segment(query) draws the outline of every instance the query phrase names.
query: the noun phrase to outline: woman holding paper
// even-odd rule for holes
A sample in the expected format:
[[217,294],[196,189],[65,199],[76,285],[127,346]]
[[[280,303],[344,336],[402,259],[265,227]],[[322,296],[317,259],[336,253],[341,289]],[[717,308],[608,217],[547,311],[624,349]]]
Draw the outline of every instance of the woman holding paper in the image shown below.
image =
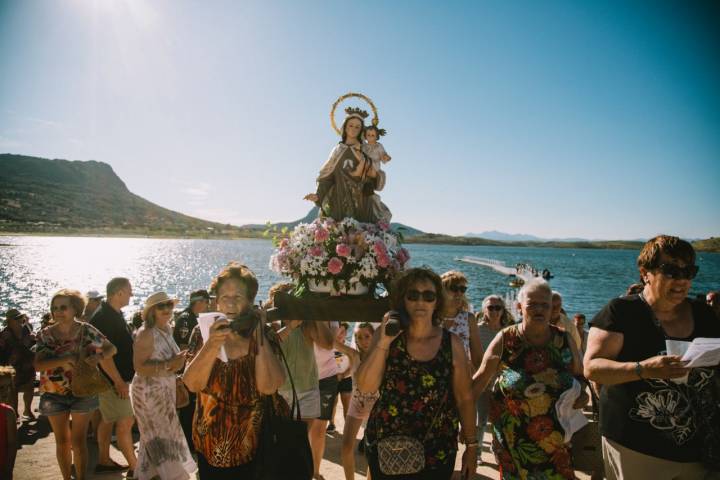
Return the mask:
[[[277,388],[284,383],[284,371],[263,328],[257,327],[245,337],[230,329],[228,319],[221,318],[212,324],[205,340],[196,327],[190,340],[189,355],[192,359],[184,374],[184,381],[190,391],[197,393],[196,412],[193,423],[193,442],[198,454],[199,479],[250,478],[254,474],[255,460],[263,414],[261,395],[272,395],[276,413],[289,415],[288,405],[277,393]],[[212,282],[211,289],[217,296],[218,311],[231,319],[247,311],[252,307],[258,288],[257,278],[248,268],[237,263],[230,263]],[[219,359],[222,347],[226,361]]]
[[718,380],[717,368],[687,368],[679,355],[666,355],[669,341],[690,341],[699,337],[720,337],[720,324],[706,305],[686,298],[697,271],[694,248],[687,242],[676,237],[662,235],[649,240],[644,246],[637,260],[643,288],[641,293],[611,300],[595,317],[591,323],[584,363],[586,377],[603,385],[600,402],[600,420],[606,476],[610,479],[639,479],[712,478],[708,466],[713,454],[707,447],[720,447],[711,438],[718,439],[720,424],[719,398],[714,398],[713,386]]

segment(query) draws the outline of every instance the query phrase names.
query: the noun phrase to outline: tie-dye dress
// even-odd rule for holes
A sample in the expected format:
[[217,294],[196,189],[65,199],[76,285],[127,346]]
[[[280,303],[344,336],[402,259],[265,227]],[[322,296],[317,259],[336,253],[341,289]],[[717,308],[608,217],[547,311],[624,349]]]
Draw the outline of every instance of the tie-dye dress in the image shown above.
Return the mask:
[[[146,376],[136,373],[131,384],[130,394],[133,408],[140,432],[140,437],[137,468],[135,474],[141,480],[149,480],[156,476],[162,479],[186,479],[197,470],[179,421],[175,407],[176,395],[176,376],[171,372],[165,375],[155,376]],[[150,359],[161,361],[169,360],[178,353],[179,349],[171,335],[157,328],[151,328],[154,341],[154,349]]]

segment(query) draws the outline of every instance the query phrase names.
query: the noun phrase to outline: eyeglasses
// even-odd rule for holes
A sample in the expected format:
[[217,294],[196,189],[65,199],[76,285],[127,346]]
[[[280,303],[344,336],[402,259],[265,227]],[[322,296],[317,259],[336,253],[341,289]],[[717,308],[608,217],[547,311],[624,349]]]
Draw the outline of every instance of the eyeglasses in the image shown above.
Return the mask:
[[69,305],[55,305],[57,306],[52,306],[51,309],[52,312],[61,311],[63,312],[66,311],[71,308]]
[[677,265],[673,264],[661,264],[655,269],[658,271],[664,276],[671,279],[686,279],[690,280],[695,278],[700,268],[696,265],[690,265],[685,267],[681,267]]
[[423,301],[428,303],[435,302],[437,298],[437,295],[435,291],[427,290],[423,291],[414,290],[408,290],[404,298],[409,301],[417,301],[422,298]]
[[505,308],[501,305],[488,305],[487,308],[488,311],[501,311]]
[[174,306],[174,302],[172,301],[168,301],[166,302],[157,304],[154,306],[158,309],[172,309]]
[[465,285],[451,285],[449,288],[450,291],[454,293],[462,293],[464,294],[467,290],[468,287]]

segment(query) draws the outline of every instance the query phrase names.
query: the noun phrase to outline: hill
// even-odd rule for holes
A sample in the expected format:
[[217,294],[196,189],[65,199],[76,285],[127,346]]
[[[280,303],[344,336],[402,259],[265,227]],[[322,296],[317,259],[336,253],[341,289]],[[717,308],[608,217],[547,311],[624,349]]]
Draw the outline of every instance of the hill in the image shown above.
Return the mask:
[[699,251],[716,252],[720,252],[720,237],[713,237],[703,240],[697,240],[692,243],[694,248]]
[[253,232],[238,227],[202,220],[163,208],[132,193],[108,164],[95,161],[53,160],[35,157],[7,154],[0,154],[0,231],[11,232],[67,233],[121,235],[136,235],[201,237],[213,235],[234,236],[258,236]]
[[[264,225],[252,225],[236,226],[207,221],[182,214],[159,206],[132,193],[108,164],[96,161],[70,161],[0,153],[0,232],[17,233],[67,234],[189,237],[212,238],[260,238],[268,227]],[[419,243],[465,245],[573,248],[630,249],[638,250],[642,245],[642,241],[575,241],[571,239],[552,241],[525,239],[506,240],[428,233],[400,223],[392,223],[392,228],[402,232],[407,243]],[[698,251],[720,252],[720,236],[696,241],[692,243]],[[270,224],[279,230],[286,226],[290,230],[299,223],[309,223],[318,216],[316,206],[304,217],[295,221]]]

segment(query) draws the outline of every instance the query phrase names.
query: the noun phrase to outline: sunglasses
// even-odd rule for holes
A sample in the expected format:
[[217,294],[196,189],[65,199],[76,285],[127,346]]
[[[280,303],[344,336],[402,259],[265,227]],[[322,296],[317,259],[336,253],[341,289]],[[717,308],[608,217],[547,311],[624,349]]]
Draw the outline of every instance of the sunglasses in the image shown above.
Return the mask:
[[454,293],[463,293],[463,294],[467,291],[468,287],[464,285],[451,285],[449,288],[450,291]]
[[52,312],[58,311],[62,311],[62,312],[66,311],[71,308],[70,306],[66,305],[60,305],[58,306],[52,306],[51,309]]
[[168,301],[166,302],[157,304],[154,306],[158,309],[172,309],[174,306],[174,302],[172,301]]
[[690,280],[695,278],[699,270],[699,267],[695,265],[690,265],[685,267],[681,267],[677,265],[673,264],[662,264],[655,269],[658,271],[664,276],[671,279],[686,279]]
[[504,307],[501,305],[488,305],[487,308],[488,311],[502,311]]
[[437,301],[437,295],[435,291],[427,290],[423,291],[413,290],[406,291],[405,299],[409,301],[417,301],[421,299],[425,302],[431,303]]

